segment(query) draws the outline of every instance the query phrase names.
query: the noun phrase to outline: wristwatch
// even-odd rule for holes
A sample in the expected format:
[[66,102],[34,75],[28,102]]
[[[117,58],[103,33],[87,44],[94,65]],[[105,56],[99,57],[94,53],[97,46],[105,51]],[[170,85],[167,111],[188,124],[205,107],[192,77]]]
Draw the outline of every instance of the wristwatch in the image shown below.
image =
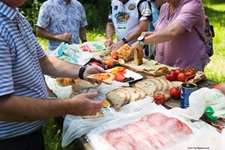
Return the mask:
[[138,39],[139,43],[143,46],[147,45],[144,43],[144,41],[145,37],[143,36],[139,36]]
[[122,40],[124,43],[125,44],[129,43],[128,42],[126,38],[122,38]]

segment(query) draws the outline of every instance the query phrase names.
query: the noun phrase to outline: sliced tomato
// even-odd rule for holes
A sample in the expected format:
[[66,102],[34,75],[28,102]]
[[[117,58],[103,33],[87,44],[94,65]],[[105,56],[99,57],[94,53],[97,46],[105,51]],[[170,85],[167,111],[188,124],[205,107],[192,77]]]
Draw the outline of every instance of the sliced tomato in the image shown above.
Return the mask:
[[127,78],[123,75],[125,74],[116,74],[114,80],[119,81],[117,82],[122,82]]

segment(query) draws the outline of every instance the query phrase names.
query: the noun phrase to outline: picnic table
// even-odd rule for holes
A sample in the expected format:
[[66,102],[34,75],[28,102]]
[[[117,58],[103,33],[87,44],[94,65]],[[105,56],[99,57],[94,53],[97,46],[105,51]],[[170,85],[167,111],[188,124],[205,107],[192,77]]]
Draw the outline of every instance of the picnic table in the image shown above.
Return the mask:
[[[93,150],[92,146],[89,144],[85,137],[85,135],[83,135],[83,136],[74,140],[77,146],[78,144],[80,148],[84,150]],[[216,83],[217,82],[210,80],[206,79],[201,81],[200,80],[197,84],[197,87],[198,89],[204,87],[213,88],[213,87]],[[165,107],[168,109],[178,107],[180,107],[180,100],[170,98],[170,99],[166,101],[166,103]],[[63,118],[61,117],[57,117],[56,116],[55,121],[60,127],[61,128],[62,128],[63,122]],[[54,93],[50,90],[48,88],[49,97],[56,97]]]

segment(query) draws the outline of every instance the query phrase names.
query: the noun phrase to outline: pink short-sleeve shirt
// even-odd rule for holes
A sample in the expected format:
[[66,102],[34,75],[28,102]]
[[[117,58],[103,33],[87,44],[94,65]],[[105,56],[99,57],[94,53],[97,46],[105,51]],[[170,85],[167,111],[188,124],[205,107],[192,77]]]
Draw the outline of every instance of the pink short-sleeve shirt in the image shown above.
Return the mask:
[[201,0],[181,0],[176,9],[169,17],[169,4],[165,3],[161,8],[161,9],[158,21],[156,24],[156,32],[165,28],[174,23],[178,24],[186,28],[186,31],[180,36],[174,39],[160,44],[156,44],[155,49],[155,60],[161,63],[176,67],[184,68],[187,66],[193,66],[197,68],[197,70],[203,70],[205,65],[210,61],[205,48],[204,43],[199,34],[203,34],[201,35],[204,36],[204,9],[202,5]]

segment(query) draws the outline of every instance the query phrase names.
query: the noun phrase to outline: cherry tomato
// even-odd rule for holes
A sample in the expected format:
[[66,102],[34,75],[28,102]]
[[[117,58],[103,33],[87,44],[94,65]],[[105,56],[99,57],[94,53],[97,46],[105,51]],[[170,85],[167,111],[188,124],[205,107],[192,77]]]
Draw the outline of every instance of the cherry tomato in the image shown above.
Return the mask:
[[114,55],[112,56],[114,60],[118,60],[120,58],[116,55]]
[[171,98],[178,99],[180,98],[181,94],[181,90],[180,89],[176,87],[172,87],[170,90],[170,94]]
[[166,74],[166,79],[170,81],[172,81],[176,80],[176,75],[174,70],[170,71],[170,72]]
[[156,93],[153,98],[153,101],[158,105],[165,105],[165,101],[166,101],[164,94],[160,93]]
[[179,74],[178,73],[177,79],[178,81],[185,82],[187,78],[186,74],[182,72]]
[[180,69],[176,69],[174,70],[176,75],[176,81],[177,79],[178,74],[179,74],[183,71]]
[[194,76],[196,72],[196,69],[193,67],[189,66],[185,68],[185,73],[187,77]]
[[116,74],[114,80],[119,81],[117,82],[121,82],[125,80],[127,78],[123,75],[125,74]]

